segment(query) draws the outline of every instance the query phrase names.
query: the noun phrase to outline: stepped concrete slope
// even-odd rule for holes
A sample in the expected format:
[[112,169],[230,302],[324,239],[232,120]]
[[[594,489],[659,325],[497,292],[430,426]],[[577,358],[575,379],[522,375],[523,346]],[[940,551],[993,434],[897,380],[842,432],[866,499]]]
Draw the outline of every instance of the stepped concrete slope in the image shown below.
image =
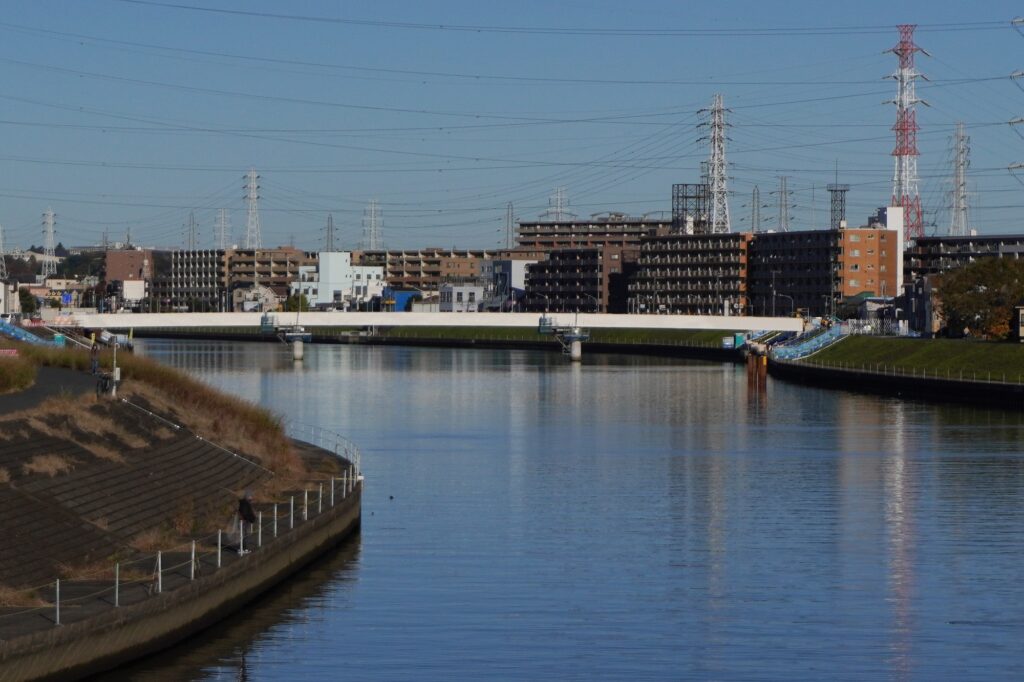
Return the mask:
[[[136,402],[95,397],[93,377],[77,372],[42,367],[33,389],[0,397],[0,543],[0,680],[77,679],[166,647],[229,614],[359,529],[361,481],[352,462],[306,443],[294,442],[295,454],[305,468],[284,481],[247,454],[229,451],[174,422],[176,414],[159,414],[141,397],[131,396]],[[253,488],[260,522],[239,539],[233,518],[241,492]],[[237,550],[241,542],[249,551],[242,556]]]

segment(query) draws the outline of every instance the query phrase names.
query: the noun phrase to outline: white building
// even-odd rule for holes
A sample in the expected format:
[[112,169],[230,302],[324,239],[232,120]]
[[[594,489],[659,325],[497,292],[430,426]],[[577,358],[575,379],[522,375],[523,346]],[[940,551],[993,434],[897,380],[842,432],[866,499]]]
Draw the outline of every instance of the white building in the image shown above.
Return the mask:
[[477,284],[442,283],[440,287],[440,299],[439,308],[440,312],[478,312],[483,301],[485,288]]
[[300,268],[299,281],[293,282],[291,288],[293,293],[304,293],[313,306],[320,308],[342,309],[382,294],[385,285],[384,270],[383,266],[364,266],[352,264],[351,252],[319,252],[318,257],[318,264],[314,272],[312,267]]

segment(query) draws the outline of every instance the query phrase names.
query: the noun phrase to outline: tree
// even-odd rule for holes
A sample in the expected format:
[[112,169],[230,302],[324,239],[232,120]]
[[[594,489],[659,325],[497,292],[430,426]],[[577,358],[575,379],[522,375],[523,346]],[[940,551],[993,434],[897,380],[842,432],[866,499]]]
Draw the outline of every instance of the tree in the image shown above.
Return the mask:
[[19,298],[22,312],[26,314],[30,314],[38,311],[36,299],[27,289],[19,288]]
[[299,295],[291,295],[286,299],[285,306],[285,311],[290,312],[298,312],[310,310],[310,304],[306,295],[304,293]]
[[986,258],[942,275],[939,280],[939,293],[948,331],[957,334],[966,328],[971,335],[1003,340],[1009,336],[1015,307],[1024,297],[1024,262],[1006,258]]

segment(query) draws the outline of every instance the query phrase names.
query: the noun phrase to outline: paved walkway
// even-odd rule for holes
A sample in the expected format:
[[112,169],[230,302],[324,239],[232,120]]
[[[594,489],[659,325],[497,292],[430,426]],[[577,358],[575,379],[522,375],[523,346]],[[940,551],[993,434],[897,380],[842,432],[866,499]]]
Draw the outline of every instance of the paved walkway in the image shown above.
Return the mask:
[[35,383],[27,389],[12,393],[0,395],[0,414],[4,414],[28,409],[36,406],[48,398],[66,392],[76,395],[95,390],[96,378],[88,373],[69,369],[49,367],[39,367]]

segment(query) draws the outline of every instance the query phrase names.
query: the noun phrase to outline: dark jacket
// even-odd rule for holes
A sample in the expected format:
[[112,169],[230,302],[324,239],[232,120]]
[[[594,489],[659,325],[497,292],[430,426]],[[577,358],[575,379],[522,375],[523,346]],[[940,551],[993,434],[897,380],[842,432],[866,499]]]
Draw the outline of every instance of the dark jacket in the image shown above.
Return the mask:
[[257,517],[249,498],[242,498],[239,502],[238,512],[241,519],[249,523],[254,523],[257,521]]

